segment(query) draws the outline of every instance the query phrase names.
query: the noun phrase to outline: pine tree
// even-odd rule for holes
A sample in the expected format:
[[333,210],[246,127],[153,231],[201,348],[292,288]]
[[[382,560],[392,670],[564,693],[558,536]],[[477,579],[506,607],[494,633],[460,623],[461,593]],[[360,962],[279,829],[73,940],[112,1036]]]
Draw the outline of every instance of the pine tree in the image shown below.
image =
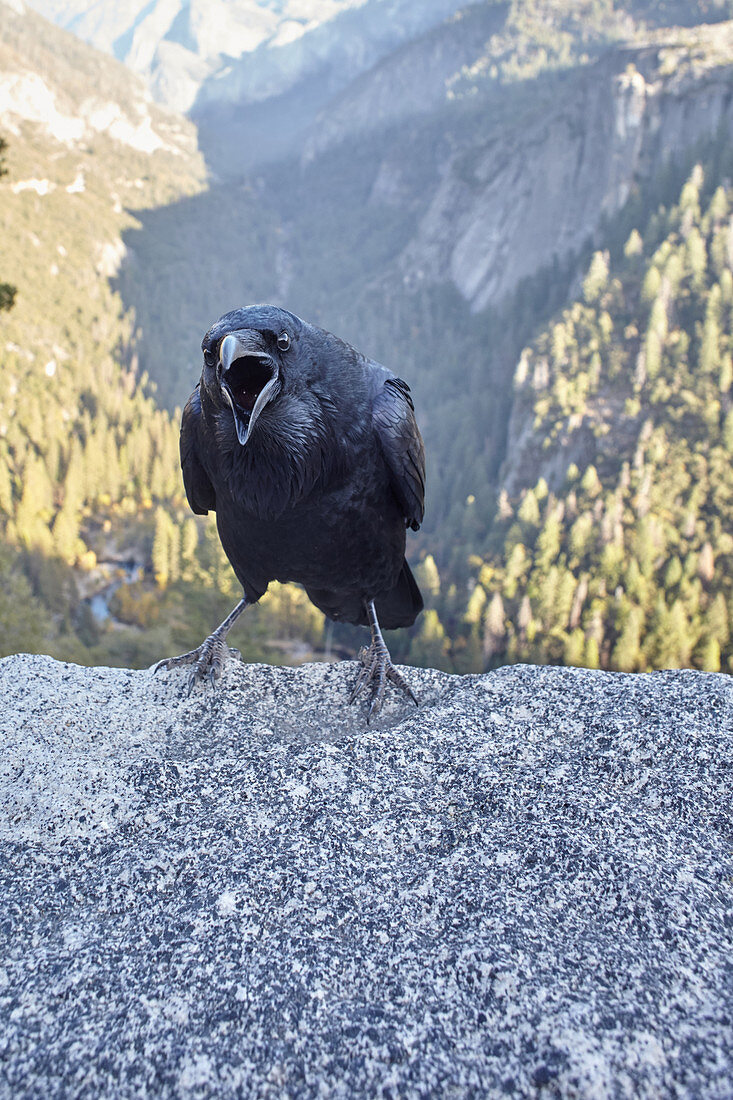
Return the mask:
[[728,614],[724,593],[721,591],[716,594],[705,618],[707,632],[712,637],[716,639],[721,646],[726,646],[730,638]]
[[581,486],[584,492],[589,499],[595,499],[602,491],[602,484],[595,466],[589,464],[581,480]]
[[555,508],[547,514],[544,524],[537,539],[535,556],[536,566],[545,573],[557,559],[560,552],[562,531],[559,511]]
[[720,358],[720,334],[719,321],[721,309],[721,295],[719,286],[714,286],[711,290],[708,298],[700,352],[700,370],[707,374],[720,376],[721,365]]
[[704,286],[707,263],[707,255],[705,242],[697,226],[693,226],[687,238],[685,252],[685,269],[690,274],[693,287],[701,291]]
[[421,617],[418,633],[413,639],[410,650],[411,660],[426,667],[445,668],[447,663],[447,651],[448,643],[444,629],[436,610],[426,608]]
[[533,489],[528,489],[523,499],[518,512],[518,517],[526,526],[537,527],[540,522],[540,512],[536,494]]
[[8,547],[0,546],[0,657],[17,652],[39,652],[44,646],[48,615],[34,595],[28,579],[23,572],[21,562]]
[[613,650],[611,661],[612,667],[620,671],[630,672],[635,671],[643,666],[643,658],[641,648],[641,639],[644,622],[644,615],[641,608],[633,606],[627,606],[624,610],[622,616],[622,628]]
[[571,631],[565,641],[563,657],[563,663],[569,666],[582,667],[585,663],[586,640],[583,631],[578,627]]
[[155,580],[159,587],[166,588],[170,578],[170,520],[164,509],[160,507],[156,510],[155,519],[155,530],[152,551],[152,561]]
[[591,669],[598,669],[600,666],[600,656],[598,644],[594,637],[589,637],[586,641],[582,664],[585,667]]
[[53,548],[54,553],[71,565],[85,550],[84,544],[79,537],[79,525],[76,510],[65,503],[57,514],[52,527]]
[[197,557],[199,542],[198,522],[192,517],[188,517],[184,523],[181,540],[181,578],[188,583],[192,583],[196,581],[199,573],[199,569]]
[[422,591],[428,594],[435,600],[440,594],[440,577],[434,557],[428,553],[423,560],[419,563],[415,570],[416,578]]
[[633,229],[628,238],[624,250],[624,254],[627,259],[643,255],[643,239],[637,229]]
[[168,517],[168,578],[170,582],[174,582],[179,579],[181,571],[181,543],[180,530],[179,526]]
[[506,636],[504,603],[499,592],[494,592],[487,608],[484,619],[483,648],[483,655],[486,662],[490,661],[494,655],[500,653],[503,648],[503,642]]
[[583,283],[583,294],[586,302],[590,304],[597,302],[607,285],[609,273],[608,253],[599,251],[594,253],[588,273]]
[[698,667],[705,671],[714,672],[719,672],[721,669],[721,654],[720,645],[717,639],[713,637],[707,636],[701,642],[696,652]]
[[642,286],[641,297],[643,302],[651,305],[657,298],[659,294],[661,286],[661,274],[659,270],[656,266],[652,265],[647,270]]
[[485,590],[480,584],[476,584],[473,589],[469,598],[467,607],[464,618],[465,622],[473,626],[477,626],[481,622],[482,615],[487,599]]

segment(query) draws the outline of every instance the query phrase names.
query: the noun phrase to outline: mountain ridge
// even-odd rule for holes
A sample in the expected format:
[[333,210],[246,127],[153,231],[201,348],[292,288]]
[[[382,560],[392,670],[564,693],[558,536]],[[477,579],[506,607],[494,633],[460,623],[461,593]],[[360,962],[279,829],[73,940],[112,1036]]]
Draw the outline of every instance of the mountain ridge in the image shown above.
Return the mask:
[[[459,7],[458,0],[428,0],[417,7],[406,0],[285,0],[278,4],[265,4],[255,0],[231,0],[227,3],[191,0],[158,0],[145,4],[142,0],[122,5],[106,0],[74,3],[70,0],[29,0],[34,8],[97,47],[113,54],[145,78],[157,100],[182,112],[203,107],[208,101],[234,100],[243,104],[287,91],[288,83],[300,82],[316,70],[343,84],[349,70],[363,68],[414,29],[429,25]],[[330,24],[346,18],[346,25],[331,32]]]

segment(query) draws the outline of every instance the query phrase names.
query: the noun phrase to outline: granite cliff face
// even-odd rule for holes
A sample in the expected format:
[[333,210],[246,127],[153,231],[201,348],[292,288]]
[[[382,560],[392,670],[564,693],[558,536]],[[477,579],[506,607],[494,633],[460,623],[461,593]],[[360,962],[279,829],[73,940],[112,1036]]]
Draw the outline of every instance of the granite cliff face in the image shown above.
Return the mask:
[[625,204],[633,190],[643,190],[670,161],[683,156],[719,132],[724,140],[733,133],[733,26],[727,24],[697,32],[696,42],[678,46],[672,37],[666,44],[637,49],[616,49],[587,70],[581,70],[554,86],[554,95],[528,111],[522,125],[512,128],[485,118],[481,138],[475,134],[469,149],[462,143],[447,160],[414,237],[400,261],[405,278],[436,282],[447,275],[474,311],[501,301],[523,279],[559,257],[575,254],[589,241],[600,242],[604,223]]
[[508,4],[476,4],[463,10],[436,27],[417,35],[373,65],[338,95],[333,97],[314,122],[305,145],[304,158],[309,162],[325,150],[346,140],[355,133],[366,134],[398,124],[415,116],[421,117],[444,107],[451,83],[461,71],[475,61],[486,41],[504,26]]
[[110,0],[33,0],[31,7],[100,50],[112,54],[145,79],[159,101],[182,112],[189,109],[204,83],[230,66],[233,60],[264,45],[277,48],[311,29],[349,6],[349,0],[288,0],[273,5],[251,0],[219,1],[181,0],[126,0],[122,3]]
[[218,691],[185,695],[185,676],[61,665],[45,657],[18,656],[0,662],[1,859],[0,1008],[4,1022],[0,1091],[15,1097],[379,1096],[576,1095],[599,1097],[727,1096],[733,1071],[730,768],[733,761],[733,690],[729,677],[681,671],[638,677],[522,665],[479,677],[452,678],[429,670],[405,669],[421,700],[419,710],[390,695],[380,720],[367,728],[362,710],[345,706],[355,665],[312,665],[297,670],[230,664]]

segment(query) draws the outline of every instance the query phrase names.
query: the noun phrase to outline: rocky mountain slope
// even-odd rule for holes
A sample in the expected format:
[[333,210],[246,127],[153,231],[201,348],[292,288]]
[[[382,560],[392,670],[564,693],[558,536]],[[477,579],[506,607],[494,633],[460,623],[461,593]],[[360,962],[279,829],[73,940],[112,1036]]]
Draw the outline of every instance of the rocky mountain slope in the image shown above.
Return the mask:
[[[454,288],[473,313],[499,304],[527,278],[582,251],[589,241],[601,244],[605,225],[631,197],[651,186],[670,160],[683,159],[699,144],[733,128],[730,89],[733,82],[733,25],[727,24],[657,34],[648,45],[613,48],[594,64],[540,72],[530,84],[474,79],[470,91],[459,83],[449,96],[450,73],[463,81],[485,38],[502,20],[489,5],[419,39],[370,71],[319,116],[299,168],[288,159],[261,177],[258,193],[227,183],[215,190],[219,221],[243,222],[242,207],[256,206],[263,230],[255,248],[248,238],[222,270],[215,254],[196,258],[206,285],[217,286],[218,301],[236,302],[250,281],[255,299],[275,295],[297,311],[316,315],[336,330],[352,325],[345,299],[362,296],[367,286],[390,286],[390,296],[428,287]],[[209,122],[203,136],[214,172],[225,177],[236,171],[242,130]],[[182,229],[175,264],[185,267],[197,224],[206,234],[208,197],[170,212]],[[211,320],[215,303],[187,312],[197,332]],[[142,237],[129,242],[155,266],[155,254]],[[356,328],[355,339],[373,341],[374,333]],[[157,221],[151,218],[150,241],[159,241]],[[149,287],[138,293],[143,311]],[[171,401],[162,370],[160,379],[166,398]],[[320,255],[314,255],[310,242],[318,241]],[[135,287],[125,291],[135,304]],[[410,85],[408,96],[395,91]]]
[[460,7],[459,0],[424,0],[418,5],[409,0],[280,0],[274,3],[257,0],[156,0],[152,3],[130,0],[122,4],[109,0],[32,0],[31,7],[96,47],[111,53],[144,78],[158,101],[183,112],[203,103],[226,101],[247,104],[279,95],[293,86],[317,77],[329,92],[335,91],[386,53]]
[[731,678],[687,671],[638,676],[521,666],[478,677],[449,677],[430,670],[406,670],[422,702],[418,709],[390,695],[380,721],[366,729],[363,711],[345,704],[357,666],[311,665],[298,670],[228,665],[219,690],[185,693],[185,675],[74,667],[39,657],[12,657],[0,663],[0,841],[4,918],[0,927],[0,1009],[4,1022],[0,1090],[18,1099],[67,1094],[89,1097],[472,1095],[633,1097],[726,1096],[733,1068],[730,819],[733,688]]
[[[596,252],[583,283],[582,295],[523,353],[515,377],[515,397],[498,509],[493,528],[494,545],[471,597],[476,632],[484,609],[483,651],[499,663],[520,653],[536,659],[609,666],[625,670],[688,665],[732,670],[733,548],[728,516],[733,493],[733,266],[730,186],[706,186],[703,169],[697,165],[674,204],[659,207],[639,230],[635,226],[615,255]],[[708,167],[712,179],[729,179],[731,163],[723,146]]]
[[448,160],[410,243],[399,260],[403,273],[436,282],[448,276],[464,299],[476,310],[502,300],[523,279],[560,257],[578,253],[588,240],[600,241],[604,223],[622,208],[634,191],[644,191],[666,163],[680,158],[720,130],[723,135],[733,131],[733,24],[728,23],[659,37],[651,46],[614,49],[596,64],[550,86],[540,108],[525,112],[521,126],[509,128],[505,120],[488,122],[468,149],[463,142]]

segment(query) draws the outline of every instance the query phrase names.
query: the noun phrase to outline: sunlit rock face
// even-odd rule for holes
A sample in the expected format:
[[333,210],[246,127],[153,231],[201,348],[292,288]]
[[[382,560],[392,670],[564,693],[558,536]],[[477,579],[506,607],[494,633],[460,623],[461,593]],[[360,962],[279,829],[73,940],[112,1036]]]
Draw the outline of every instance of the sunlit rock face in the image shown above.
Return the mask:
[[3,913],[0,994],[4,1042],[0,1089],[10,1095],[222,1096],[533,1095],[544,1086],[557,1096],[724,1096],[733,1068],[730,1010],[731,960],[730,768],[733,756],[733,685],[728,677],[689,671],[634,676],[524,665],[466,678],[407,668],[420,708],[389,693],[382,717],[367,728],[364,705],[346,706],[357,666],[324,664],[291,669],[229,664],[219,689],[185,692],[185,671],[163,674],[63,665],[41,656],[0,661]]
[[[733,133],[733,109],[730,92],[733,68],[710,55],[704,63],[693,64],[682,49],[669,51],[674,63],[660,64],[656,48],[614,51],[558,90],[556,100],[516,130],[488,118],[474,145],[470,172],[465,169],[463,148],[448,163],[401,263],[406,277],[431,282],[447,271],[455,287],[475,312],[502,301],[522,280],[559,257],[575,254],[586,242],[601,238],[603,221],[620,211],[633,189],[653,180],[662,168],[717,133]],[[336,133],[333,124],[328,132],[332,141]]]

